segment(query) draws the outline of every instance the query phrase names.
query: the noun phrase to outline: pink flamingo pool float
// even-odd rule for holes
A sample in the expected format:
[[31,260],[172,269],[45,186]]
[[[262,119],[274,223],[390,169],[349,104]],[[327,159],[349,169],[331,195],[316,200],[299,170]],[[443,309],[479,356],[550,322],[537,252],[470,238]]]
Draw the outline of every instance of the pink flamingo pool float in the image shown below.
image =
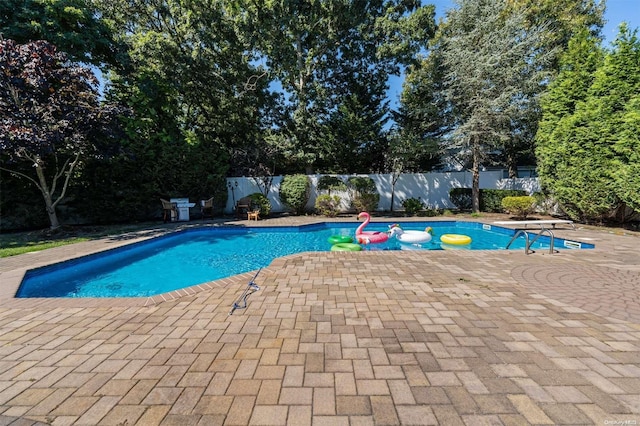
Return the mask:
[[364,228],[369,224],[370,220],[370,215],[366,212],[362,212],[358,215],[358,219],[365,218],[365,221],[357,228],[356,233],[356,239],[360,244],[377,243],[383,243],[387,241],[389,237],[387,233],[378,231],[364,231]]

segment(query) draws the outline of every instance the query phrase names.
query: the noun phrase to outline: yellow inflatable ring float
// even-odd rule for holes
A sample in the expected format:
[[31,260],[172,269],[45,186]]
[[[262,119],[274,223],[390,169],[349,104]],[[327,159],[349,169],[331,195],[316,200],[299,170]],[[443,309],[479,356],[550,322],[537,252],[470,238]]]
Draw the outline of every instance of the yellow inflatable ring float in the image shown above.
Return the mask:
[[330,251],[361,251],[362,247],[358,244],[352,243],[337,243],[333,245],[332,246]]
[[443,234],[440,238],[440,242],[450,245],[466,245],[471,244],[472,240],[469,236],[460,234]]
[[342,243],[351,243],[353,242],[353,238],[349,236],[343,235],[334,235],[328,238],[328,242],[333,245],[335,244]]

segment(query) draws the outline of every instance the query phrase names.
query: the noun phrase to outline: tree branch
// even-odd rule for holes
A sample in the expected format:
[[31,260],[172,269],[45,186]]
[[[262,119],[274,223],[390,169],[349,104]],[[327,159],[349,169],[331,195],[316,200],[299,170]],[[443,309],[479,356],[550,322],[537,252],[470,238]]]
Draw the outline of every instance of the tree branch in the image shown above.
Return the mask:
[[16,176],[22,177],[27,179],[37,186],[40,191],[44,191],[40,185],[36,180],[29,176],[23,173],[16,171],[0,166],[0,170],[3,170],[7,172]]
[[[60,201],[64,198],[73,170],[78,163],[80,158],[80,152],[77,152],[75,158],[71,164],[69,165],[69,169],[66,175],[61,193],[57,199],[51,204],[55,208]],[[65,163],[65,170],[67,165],[69,162],[69,158]],[[53,190],[52,193],[53,195]]]

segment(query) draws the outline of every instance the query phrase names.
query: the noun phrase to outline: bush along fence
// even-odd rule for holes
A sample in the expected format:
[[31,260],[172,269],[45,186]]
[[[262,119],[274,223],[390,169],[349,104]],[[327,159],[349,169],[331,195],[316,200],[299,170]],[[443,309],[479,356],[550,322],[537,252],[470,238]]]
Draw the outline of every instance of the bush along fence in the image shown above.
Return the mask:
[[[420,202],[424,209],[440,210],[445,209],[470,209],[472,178],[471,172],[459,172],[437,173],[428,173],[402,174],[393,186],[392,174],[348,175],[325,175],[308,175],[309,188],[303,184],[306,201],[304,208],[296,207],[297,212],[316,210],[317,205],[328,214],[358,210],[383,211],[403,211],[409,204],[413,210]],[[261,192],[271,204],[271,212],[278,213],[292,211],[291,207],[283,202],[281,197],[283,178],[285,182],[284,192],[289,201],[295,196],[291,192],[291,187],[286,181],[291,181],[293,177],[275,176],[269,179],[249,177],[227,177],[228,197],[224,212],[229,215],[234,212],[236,201],[243,197]],[[481,204],[481,211],[503,211],[501,203],[504,196],[525,196],[541,191],[537,178],[503,179],[503,171],[487,171],[480,174]],[[296,175],[297,182],[303,180]],[[469,206],[465,205],[468,198]],[[296,199],[299,207],[300,200]]]

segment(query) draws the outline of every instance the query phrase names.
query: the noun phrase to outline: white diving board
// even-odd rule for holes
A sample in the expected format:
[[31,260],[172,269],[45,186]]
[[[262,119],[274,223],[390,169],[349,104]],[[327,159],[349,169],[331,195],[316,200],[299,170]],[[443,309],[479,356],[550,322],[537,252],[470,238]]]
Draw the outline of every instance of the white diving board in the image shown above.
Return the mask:
[[528,225],[538,225],[542,228],[545,225],[552,225],[552,228],[554,228],[559,224],[566,224],[570,225],[575,231],[575,225],[573,221],[569,220],[555,219],[549,220],[524,220],[520,221],[516,220],[512,221],[495,221],[492,223],[499,225],[513,225],[522,228],[526,229]]

